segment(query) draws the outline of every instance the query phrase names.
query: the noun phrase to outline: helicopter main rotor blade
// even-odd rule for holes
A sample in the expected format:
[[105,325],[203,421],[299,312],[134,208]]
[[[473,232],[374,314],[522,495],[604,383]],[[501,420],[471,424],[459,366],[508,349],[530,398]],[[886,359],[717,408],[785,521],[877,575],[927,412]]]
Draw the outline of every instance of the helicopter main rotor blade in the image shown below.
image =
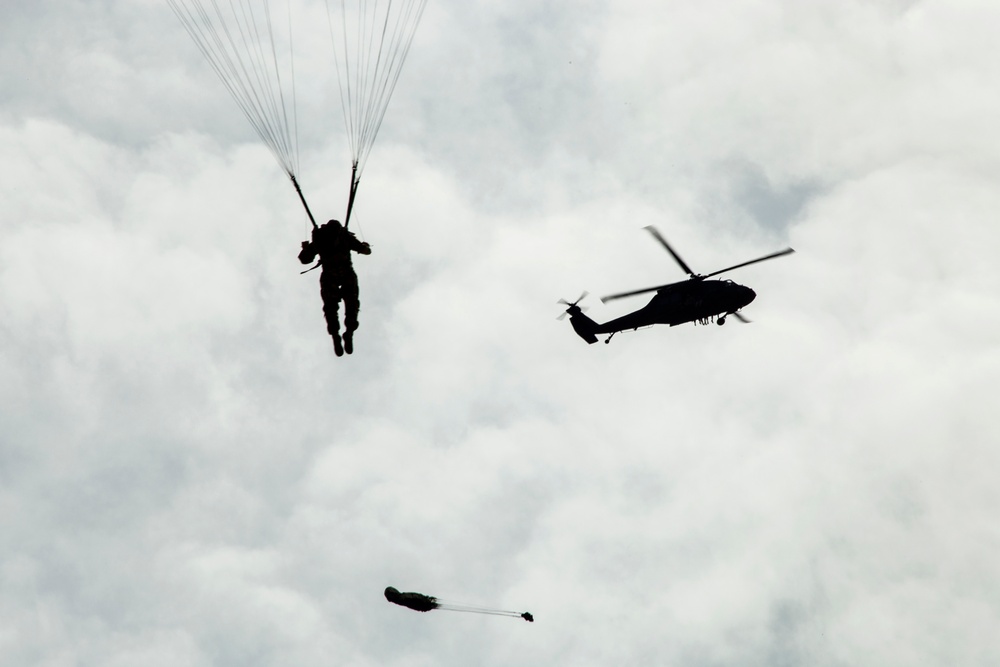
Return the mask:
[[601,298],[603,303],[613,300],[645,293],[657,291],[664,288],[683,283],[687,283],[690,282],[686,280],[647,288],[609,295]]
[[720,270],[708,274],[702,277],[707,278],[739,268],[764,261],[793,253],[796,252],[791,248],[787,248],[780,251],[752,260],[745,262]]
[[694,276],[696,275],[674,250],[654,226],[650,225],[650,226],[643,227],[660,242],[686,273],[690,276]]

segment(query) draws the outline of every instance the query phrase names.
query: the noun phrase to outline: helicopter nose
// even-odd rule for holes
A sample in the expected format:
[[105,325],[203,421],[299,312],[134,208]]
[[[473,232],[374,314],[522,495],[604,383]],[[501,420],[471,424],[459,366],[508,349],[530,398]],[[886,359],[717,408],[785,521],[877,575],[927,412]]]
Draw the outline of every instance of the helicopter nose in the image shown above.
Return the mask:
[[745,293],[744,295],[745,301],[743,305],[747,305],[753,301],[756,297],[756,293],[752,289],[748,287],[744,287]]

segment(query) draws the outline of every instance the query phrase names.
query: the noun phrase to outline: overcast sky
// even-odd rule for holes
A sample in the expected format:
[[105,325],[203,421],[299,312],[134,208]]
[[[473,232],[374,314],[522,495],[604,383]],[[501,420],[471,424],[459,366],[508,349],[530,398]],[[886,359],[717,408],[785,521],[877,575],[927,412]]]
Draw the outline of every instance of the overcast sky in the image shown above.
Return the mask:
[[[673,1],[431,0],[367,166],[352,224],[374,253],[357,259],[362,308],[354,356],[335,358],[323,321],[316,272],[300,276],[296,254],[309,226],[293,190],[163,0],[7,0],[0,9],[0,663],[17,667],[182,667],[438,665],[916,666],[1000,664],[1000,501],[997,402],[1000,379],[1000,87],[1000,5],[986,0]],[[746,325],[655,327],[589,346],[576,336],[555,301],[589,291],[587,314],[602,322],[645,304],[643,296],[602,305],[599,295],[683,279],[683,272],[641,227],[652,224],[703,274],[789,246],[796,254],[729,274],[758,292]],[[344,211],[350,164],[324,24],[298,38],[302,183],[319,218]],[[532,612],[537,621],[402,609],[382,598],[387,585],[468,603]],[[321,12],[318,0],[294,0],[297,13]]]

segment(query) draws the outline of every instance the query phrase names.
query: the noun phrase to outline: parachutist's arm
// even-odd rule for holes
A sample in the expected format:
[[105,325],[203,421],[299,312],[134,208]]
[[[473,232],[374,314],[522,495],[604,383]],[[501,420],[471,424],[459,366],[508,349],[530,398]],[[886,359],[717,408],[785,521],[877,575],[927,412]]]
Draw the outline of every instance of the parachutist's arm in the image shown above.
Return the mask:
[[346,235],[349,248],[354,251],[360,254],[367,255],[371,255],[371,248],[369,243],[358,240],[356,236],[349,231]]
[[349,236],[349,247],[356,252],[360,254],[367,255],[371,255],[371,248],[369,243],[360,241],[351,233]]
[[301,250],[297,257],[302,264],[308,264],[314,261],[317,253],[311,242],[303,241],[301,245]]

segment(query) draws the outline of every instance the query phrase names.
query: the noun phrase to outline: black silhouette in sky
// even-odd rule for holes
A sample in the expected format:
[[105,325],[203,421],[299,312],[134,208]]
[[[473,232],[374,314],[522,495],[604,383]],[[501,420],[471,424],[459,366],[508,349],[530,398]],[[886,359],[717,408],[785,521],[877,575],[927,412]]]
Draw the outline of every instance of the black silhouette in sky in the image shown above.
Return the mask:
[[439,607],[435,597],[413,592],[401,592],[393,587],[387,587],[384,593],[387,600],[394,603],[417,611],[424,612],[430,611]]
[[385,589],[384,594],[387,600],[393,603],[416,611],[425,612],[438,609],[443,610],[506,616],[522,618],[530,623],[534,621],[533,615],[528,612],[516,612],[440,601],[438,598],[415,592],[401,592],[390,586]]
[[[311,241],[304,241],[298,257],[302,264],[311,263],[318,256],[321,267],[320,286],[328,333],[332,336],[336,356],[342,356],[345,350],[350,355],[353,351],[353,335],[358,326],[358,315],[360,306],[358,280],[352,264],[351,252],[367,255],[371,254],[369,243],[360,241],[337,220],[331,220],[325,224],[313,229]],[[343,344],[340,337],[339,305],[342,300],[344,304],[344,325]]]
[[573,328],[580,337],[591,344],[597,342],[597,334],[609,334],[605,344],[619,331],[632,330],[656,324],[676,325],[691,322],[706,324],[713,320],[722,326],[729,314],[746,323],[750,322],[738,311],[753,301],[757,295],[752,289],[729,280],[705,280],[734,269],[793,253],[793,249],[789,248],[704,275],[694,273],[654,227],[648,225],[647,230],[658,240],[688,275],[689,279],[658,286],[625,292],[603,297],[602,302],[650,292],[657,292],[649,303],[640,309],[604,323],[598,323],[583,314],[583,310],[578,304],[586,292],[573,303],[560,300],[567,308],[560,319],[568,313]]

